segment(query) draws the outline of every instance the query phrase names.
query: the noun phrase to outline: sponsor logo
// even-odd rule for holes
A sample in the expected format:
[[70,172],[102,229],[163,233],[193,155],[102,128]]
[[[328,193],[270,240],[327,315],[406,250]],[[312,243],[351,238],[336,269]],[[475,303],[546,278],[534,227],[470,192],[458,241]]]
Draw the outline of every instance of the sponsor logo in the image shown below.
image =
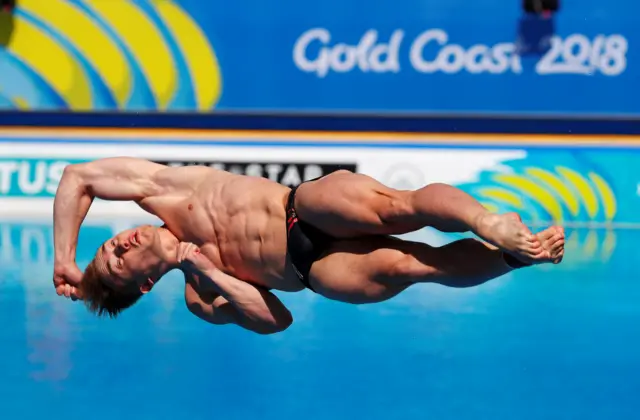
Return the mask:
[[489,210],[497,213],[514,212],[520,214],[524,222],[535,227],[535,230],[555,224],[564,225],[568,232],[565,244],[567,258],[564,267],[596,261],[608,261],[612,256],[618,243],[618,235],[613,228],[618,212],[618,197],[613,183],[609,180],[609,176],[588,162],[565,155],[554,155],[529,153],[527,158],[503,162],[500,167],[480,173],[477,181],[457,186],[469,193],[477,199]]
[[[365,73],[397,73],[402,71],[400,54],[402,43],[406,38],[405,30],[396,29],[388,39],[382,39],[378,31],[373,29],[365,32],[355,44],[334,41],[331,33],[326,28],[314,28],[305,32],[296,40],[293,50],[293,61],[300,70],[324,78],[330,73],[348,73],[356,70]],[[474,74],[489,74],[522,73],[523,69],[518,51],[519,45],[513,42],[503,42],[490,45],[480,43],[466,46],[456,43],[445,29],[434,28],[424,31],[410,42],[408,60],[414,71],[426,74],[438,73],[451,74],[465,73]],[[535,66],[536,73],[540,75],[562,74],[618,76],[626,70],[627,62],[628,40],[619,34],[597,36],[590,38],[582,34],[573,34],[564,38],[555,36],[541,40],[540,50],[546,51]]]
[[[27,109],[66,109],[76,111],[99,110],[179,110],[206,111],[214,108],[221,94],[222,78],[217,58],[210,41],[194,17],[182,8],[179,1],[147,1],[123,0],[112,2],[88,2],[56,1],[55,6],[43,7],[38,0],[19,1],[16,9],[11,40],[2,51],[0,66],[0,108]],[[42,58],[42,50],[47,51],[47,59]]]
[[357,172],[357,165],[354,163],[307,163],[285,162],[243,162],[237,161],[231,162],[209,161],[183,161],[155,160],[155,162],[170,166],[181,166],[202,165],[237,174],[250,176],[263,177],[290,187],[296,186],[303,182],[326,175],[341,169],[348,170],[352,172]]
[[524,219],[534,223],[563,222],[588,222],[611,223],[615,220],[618,209],[616,193],[606,176],[591,168],[576,168],[547,157],[536,161],[527,159],[504,162],[502,169],[481,172],[478,182],[460,185],[459,187],[473,195],[489,209],[496,212],[506,212],[515,211],[522,215]]
[[[86,162],[86,159],[28,159],[14,158],[12,159],[0,159],[0,197],[54,197],[65,167],[70,164]],[[249,162],[191,161],[155,160],[155,162],[170,166],[183,166],[202,165],[243,175],[263,177],[290,187],[296,186],[305,181],[326,175],[341,169],[356,172],[358,166],[354,163],[313,163],[291,162]]]
[[22,197],[26,196],[39,197],[50,197],[54,196],[58,185],[65,167],[71,163],[80,162],[76,160],[36,159],[0,159],[0,196],[9,197]]

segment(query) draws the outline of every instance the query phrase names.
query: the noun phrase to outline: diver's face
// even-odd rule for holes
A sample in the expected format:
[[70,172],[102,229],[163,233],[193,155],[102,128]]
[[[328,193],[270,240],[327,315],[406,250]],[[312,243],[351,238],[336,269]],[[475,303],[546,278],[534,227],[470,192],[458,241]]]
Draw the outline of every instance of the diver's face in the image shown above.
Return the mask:
[[138,288],[143,292],[149,291],[155,282],[163,273],[159,273],[163,264],[161,240],[158,227],[145,225],[123,231],[107,241],[97,250],[96,257],[98,269],[103,275],[107,283],[114,288],[125,288],[134,287]]

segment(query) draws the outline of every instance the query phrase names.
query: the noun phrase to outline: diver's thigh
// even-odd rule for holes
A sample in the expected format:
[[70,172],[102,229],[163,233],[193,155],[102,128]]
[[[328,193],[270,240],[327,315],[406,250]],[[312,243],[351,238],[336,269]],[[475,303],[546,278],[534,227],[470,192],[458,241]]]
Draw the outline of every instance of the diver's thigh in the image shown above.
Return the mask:
[[310,275],[310,283],[316,292],[330,299],[355,304],[380,302],[392,298],[410,286],[411,282],[396,282],[378,281],[388,277],[388,272],[404,255],[401,251],[389,245],[393,245],[393,239],[372,237],[364,239],[349,239],[335,242],[327,253],[312,265]]

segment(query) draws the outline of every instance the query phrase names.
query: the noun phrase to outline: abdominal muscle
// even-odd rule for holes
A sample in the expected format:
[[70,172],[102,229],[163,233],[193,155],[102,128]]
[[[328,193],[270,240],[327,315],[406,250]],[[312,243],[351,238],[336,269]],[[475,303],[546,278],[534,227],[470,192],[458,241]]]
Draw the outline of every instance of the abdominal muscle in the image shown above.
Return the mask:
[[236,177],[231,175],[220,182],[214,178],[209,182],[203,183],[191,196],[174,208],[167,226],[180,240],[192,242],[198,245],[203,253],[222,271],[241,280],[267,288],[285,291],[301,291],[304,287],[286,261],[286,243],[285,204],[290,189],[279,184],[260,178]]

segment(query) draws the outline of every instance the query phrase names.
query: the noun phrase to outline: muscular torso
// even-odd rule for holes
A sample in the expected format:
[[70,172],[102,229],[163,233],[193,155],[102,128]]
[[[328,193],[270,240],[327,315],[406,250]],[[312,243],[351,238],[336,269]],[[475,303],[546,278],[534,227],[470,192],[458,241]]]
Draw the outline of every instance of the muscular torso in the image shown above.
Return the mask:
[[279,184],[262,178],[240,176],[206,167],[181,167],[162,169],[153,181],[157,184],[158,194],[145,199],[139,204],[146,210],[154,214],[164,221],[168,229],[182,241],[192,242],[199,246],[204,254],[221,270],[239,279],[269,288],[287,291],[298,291],[304,287],[286,263],[285,202],[290,189]]

